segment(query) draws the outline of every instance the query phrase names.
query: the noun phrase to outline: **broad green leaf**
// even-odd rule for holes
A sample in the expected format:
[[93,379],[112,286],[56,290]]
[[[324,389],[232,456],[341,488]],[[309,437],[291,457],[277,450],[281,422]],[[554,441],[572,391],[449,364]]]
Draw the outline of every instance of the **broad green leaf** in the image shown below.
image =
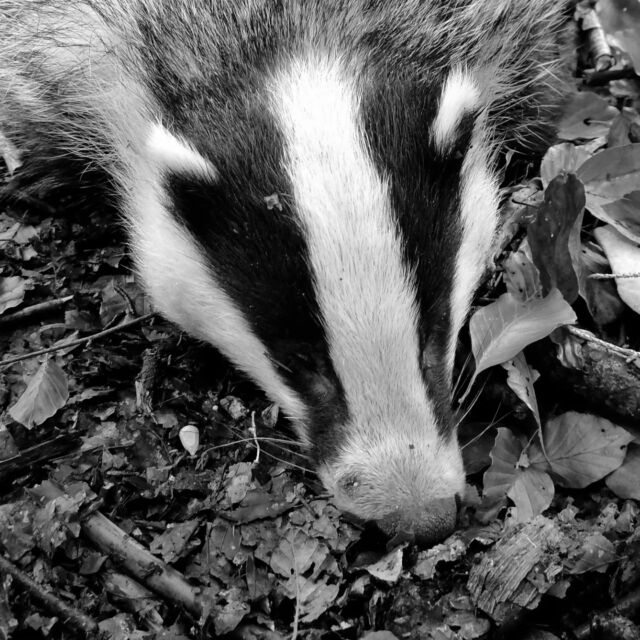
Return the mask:
[[633,440],[633,436],[624,429],[605,419],[595,415],[572,412],[567,412],[548,421],[544,428],[544,441],[546,457],[538,445],[532,445],[529,459],[532,465],[541,470],[550,472],[561,485],[571,488],[583,488],[609,474],[621,465],[625,457],[628,444]]
[[628,451],[623,464],[610,475],[606,479],[605,481],[610,490],[614,492],[619,498],[640,500],[640,446],[635,444],[630,444]]
[[558,125],[558,137],[564,140],[591,139],[607,135],[612,120],[618,115],[619,111],[614,107],[609,105],[607,101],[594,93],[589,91],[584,91],[575,94],[565,107],[564,114]]
[[594,236],[602,247],[610,263],[613,273],[622,276],[636,276],[634,277],[619,277],[615,278],[618,293],[620,297],[631,309],[640,314],[640,246],[620,233],[610,225],[594,229]]
[[476,363],[476,370],[470,386],[481,371],[512,359],[523,349],[530,344],[547,336],[558,327],[576,322],[576,315],[557,289],[552,289],[545,298],[537,298],[524,302],[517,300],[513,295],[506,293],[489,305],[478,310],[470,319],[470,329],[472,348]]
[[9,413],[14,420],[29,428],[40,424],[53,415],[66,404],[69,395],[66,374],[52,359],[46,359],[33,377],[22,395],[14,405],[9,409]]

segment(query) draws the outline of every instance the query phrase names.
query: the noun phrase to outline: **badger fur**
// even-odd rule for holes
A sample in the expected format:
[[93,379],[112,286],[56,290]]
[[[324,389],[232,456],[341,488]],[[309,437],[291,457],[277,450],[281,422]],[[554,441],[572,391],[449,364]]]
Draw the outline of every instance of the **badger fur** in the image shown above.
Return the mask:
[[60,184],[103,190],[124,215],[138,272],[158,311],[194,335],[213,344],[282,407],[313,458],[322,481],[342,509],[377,523],[388,532],[408,531],[428,540],[443,536],[455,526],[456,498],[464,489],[464,473],[451,410],[451,382],[456,341],[489,253],[498,220],[497,152],[502,145],[534,136],[555,90],[555,38],[560,19],[556,0],[170,0],[0,0],[0,130],[24,155],[22,180],[38,173],[56,175]]

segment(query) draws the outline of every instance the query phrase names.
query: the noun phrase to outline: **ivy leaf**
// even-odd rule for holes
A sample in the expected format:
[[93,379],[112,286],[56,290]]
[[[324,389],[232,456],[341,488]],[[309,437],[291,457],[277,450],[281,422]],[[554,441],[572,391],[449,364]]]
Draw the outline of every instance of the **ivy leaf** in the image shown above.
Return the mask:
[[472,317],[469,324],[472,343],[472,349],[476,364],[476,370],[468,388],[470,388],[478,374],[489,367],[511,360],[528,345],[547,336],[558,327],[576,322],[576,315],[558,290],[553,288],[545,298],[536,298],[523,302],[516,299],[513,295],[506,293],[492,303],[478,310]]
[[30,381],[25,391],[14,405],[9,409],[9,413],[14,420],[29,428],[40,424],[53,415],[66,404],[69,396],[67,378],[63,370],[52,359],[46,359]]
[[532,445],[530,453],[530,463],[538,469],[550,472],[560,484],[569,488],[583,488],[607,475],[619,467],[624,460],[628,444],[633,440],[633,436],[624,429],[605,419],[595,415],[572,412],[567,412],[550,420],[545,424],[544,431],[545,453],[536,445]]

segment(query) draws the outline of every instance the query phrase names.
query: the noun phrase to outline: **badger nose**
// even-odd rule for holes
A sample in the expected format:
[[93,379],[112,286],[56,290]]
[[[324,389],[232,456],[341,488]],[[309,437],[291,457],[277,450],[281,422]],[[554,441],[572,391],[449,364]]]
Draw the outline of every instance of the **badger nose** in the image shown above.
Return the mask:
[[452,533],[456,526],[457,512],[457,501],[456,497],[432,500],[428,504],[417,506],[412,509],[399,509],[376,521],[377,526],[386,536],[393,537],[403,534],[413,538],[422,546],[428,546],[438,543]]

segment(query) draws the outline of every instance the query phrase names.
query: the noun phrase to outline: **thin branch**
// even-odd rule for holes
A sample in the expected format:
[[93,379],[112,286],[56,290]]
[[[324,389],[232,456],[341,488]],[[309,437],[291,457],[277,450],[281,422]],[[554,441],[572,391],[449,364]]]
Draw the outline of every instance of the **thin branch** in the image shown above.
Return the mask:
[[60,618],[63,623],[83,633],[85,637],[97,636],[98,630],[98,625],[92,618],[68,605],[55,595],[46,591],[24,572],[19,569],[0,554],[0,573],[11,575],[14,580],[23,588],[29,592],[32,596],[43,604],[46,609]]
[[94,334],[68,342],[54,345],[51,347],[39,350],[4,360],[0,362],[0,369],[18,362],[50,353],[71,348],[94,341],[129,328],[139,324],[156,315],[155,311]]
[[72,294],[59,299],[50,300],[36,304],[30,306],[7,315],[0,317],[0,326],[11,324],[34,316],[52,312],[64,307],[67,303],[73,299]]

